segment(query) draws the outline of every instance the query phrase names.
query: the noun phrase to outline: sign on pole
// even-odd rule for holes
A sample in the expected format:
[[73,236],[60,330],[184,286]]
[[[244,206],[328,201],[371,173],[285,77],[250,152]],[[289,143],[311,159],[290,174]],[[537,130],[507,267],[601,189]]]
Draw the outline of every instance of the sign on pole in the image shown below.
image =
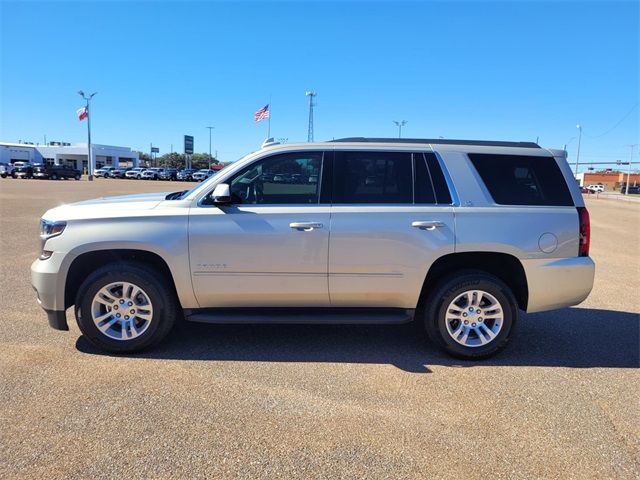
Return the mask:
[[151,149],[151,153],[159,153],[159,147],[152,147]]
[[184,153],[190,155],[194,153],[193,147],[194,145],[194,136],[184,135]]

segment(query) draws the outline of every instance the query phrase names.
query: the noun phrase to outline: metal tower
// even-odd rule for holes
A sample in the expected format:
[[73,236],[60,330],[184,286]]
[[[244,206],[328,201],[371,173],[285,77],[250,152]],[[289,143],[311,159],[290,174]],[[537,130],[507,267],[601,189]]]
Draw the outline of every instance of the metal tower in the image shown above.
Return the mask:
[[309,97],[309,111],[308,134],[308,142],[314,142],[314,135],[313,114],[313,110],[314,104],[313,100],[317,93],[312,91],[308,91],[304,94]]

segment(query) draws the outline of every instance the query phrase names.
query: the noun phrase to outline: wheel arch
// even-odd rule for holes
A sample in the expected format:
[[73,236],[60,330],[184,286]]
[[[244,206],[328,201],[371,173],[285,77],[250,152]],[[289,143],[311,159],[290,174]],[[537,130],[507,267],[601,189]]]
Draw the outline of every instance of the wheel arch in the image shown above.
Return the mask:
[[128,249],[109,249],[107,250],[99,250],[87,252],[80,255],[75,258],[69,267],[66,277],[64,295],[64,308],[66,309],[75,304],[75,298],[78,290],[83,281],[95,270],[108,264],[117,262],[126,261],[135,262],[154,269],[165,279],[172,290],[178,304],[179,300],[176,290],[175,281],[168,265],[164,259],[156,253],[144,250]]
[[464,252],[445,255],[437,259],[429,268],[422,287],[420,299],[424,299],[429,291],[432,291],[440,280],[462,270],[479,270],[495,276],[505,283],[513,292],[519,308],[526,311],[528,303],[528,285],[525,271],[520,261],[513,255],[495,252]]

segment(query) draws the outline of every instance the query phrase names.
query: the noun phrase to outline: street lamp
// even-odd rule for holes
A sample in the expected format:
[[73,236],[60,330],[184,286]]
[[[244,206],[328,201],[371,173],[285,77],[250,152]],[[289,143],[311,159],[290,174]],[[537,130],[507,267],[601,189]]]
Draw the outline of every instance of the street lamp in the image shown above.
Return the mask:
[[579,158],[580,152],[581,142],[582,128],[580,124],[575,125],[577,126],[575,127],[579,129],[578,144],[577,155],[576,159],[575,174],[577,180],[579,162]]
[[209,130],[209,163],[211,163],[212,159],[211,153],[212,151],[211,137],[212,133],[212,129],[216,128],[212,126],[208,126],[204,128],[210,129]]
[[402,127],[408,123],[406,120],[396,121],[394,119],[393,123],[398,126],[399,131],[398,136],[398,138],[401,138],[401,135]]
[[89,105],[90,105],[90,100],[98,93],[96,92],[92,93],[87,97],[82,89],[77,93],[86,101],[87,121],[88,143],[88,180],[93,182],[93,178],[94,168],[92,155],[91,136],[91,132],[90,128],[91,116]]

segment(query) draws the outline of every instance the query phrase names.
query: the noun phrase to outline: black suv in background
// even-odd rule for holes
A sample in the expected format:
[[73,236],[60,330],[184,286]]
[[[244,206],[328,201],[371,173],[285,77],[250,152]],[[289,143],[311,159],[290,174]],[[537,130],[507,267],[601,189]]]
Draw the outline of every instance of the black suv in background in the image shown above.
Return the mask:
[[12,173],[12,178],[33,178],[34,169],[34,165],[30,163],[26,162],[15,162],[14,165],[14,169]]
[[174,168],[167,168],[165,169],[159,173],[158,178],[162,180],[169,180],[173,181],[177,180],[178,170]]
[[123,167],[118,167],[111,171],[109,175],[113,178],[125,178],[125,175],[127,171],[131,170],[131,168]]
[[177,180],[182,181],[191,181],[193,180],[192,175],[198,170],[194,169],[183,169],[185,170],[180,170],[177,174]]
[[66,165],[35,165],[33,168],[33,178],[48,179],[54,180],[74,178],[76,180],[80,180],[82,173],[81,171]]
[[[629,185],[628,189],[628,193],[631,194],[640,194],[640,185]],[[622,184],[620,188],[620,192],[621,194],[625,194],[627,193],[627,189],[626,184]]]

